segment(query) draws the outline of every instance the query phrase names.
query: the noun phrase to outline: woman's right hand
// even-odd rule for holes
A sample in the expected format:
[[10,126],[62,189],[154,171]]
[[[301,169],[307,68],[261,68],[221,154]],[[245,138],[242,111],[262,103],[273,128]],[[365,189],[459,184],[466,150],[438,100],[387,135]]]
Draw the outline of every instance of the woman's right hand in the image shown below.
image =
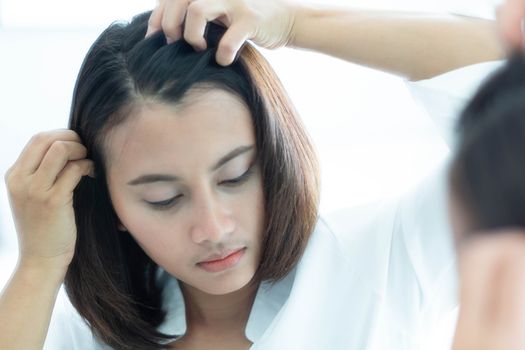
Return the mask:
[[5,178],[9,198],[19,242],[19,266],[26,266],[39,269],[59,269],[65,273],[74,255],[77,231],[73,207],[73,191],[83,176],[93,174],[93,161],[85,159],[87,152],[76,132],[66,129],[59,129],[34,135],[24,149],[17,160],[7,172]]
[[204,35],[207,22],[216,21],[228,28],[219,43],[216,58],[217,62],[222,65],[228,65],[233,62],[236,55],[246,40],[250,39],[256,44],[266,48],[273,49],[287,45],[292,40],[297,8],[294,0],[159,0],[159,4],[152,12],[146,37],[157,31],[162,29],[169,42],[176,41],[182,37],[197,50],[204,50],[207,46]]

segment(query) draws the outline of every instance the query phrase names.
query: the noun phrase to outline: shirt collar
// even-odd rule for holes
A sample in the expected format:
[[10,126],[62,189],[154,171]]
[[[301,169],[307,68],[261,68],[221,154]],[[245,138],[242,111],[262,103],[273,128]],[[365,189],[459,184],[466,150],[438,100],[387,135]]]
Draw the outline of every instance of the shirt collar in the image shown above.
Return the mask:
[[162,295],[163,305],[167,313],[164,321],[157,330],[162,333],[172,335],[183,336],[186,332],[187,327],[186,320],[186,313],[183,295],[177,279],[173,277],[159,266],[157,273],[157,278],[160,284],[164,286]]
[[[246,338],[254,343],[259,340],[273,320],[288,298],[295,278],[295,267],[289,274],[282,279],[274,283],[265,281],[260,284],[249,316],[245,331]],[[159,267],[157,274],[157,278],[160,283],[164,285],[163,300],[163,304],[167,313],[165,321],[158,328],[159,332],[172,335],[183,336],[187,331],[186,313],[183,295],[178,280],[172,276],[163,269]]]
[[261,283],[257,292],[255,300],[250,313],[245,331],[246,338],[255,343],[260,339],[268,327],[272,322],[288,298],[295,278],[295,268],[282,279],[272,284],[272,283],[266,281]]

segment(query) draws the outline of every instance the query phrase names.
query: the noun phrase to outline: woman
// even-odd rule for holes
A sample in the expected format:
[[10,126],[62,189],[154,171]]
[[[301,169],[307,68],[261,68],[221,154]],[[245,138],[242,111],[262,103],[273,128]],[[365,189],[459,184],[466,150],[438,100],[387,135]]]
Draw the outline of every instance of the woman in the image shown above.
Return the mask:
[[[49,332],[61,332],[61,343],[46,342],[47,348],[167,348],[284,348],[311,349],[418,348],[420,325],[435,316],[435,311],[420,307],[441,294],[430,292],[446,263],[433,261],[420,270],[407,269],[412,259],[429,247],[409,249],[418,239],[418,231],[404,228],[402,216],[416,214],[395,205],[379,212],[381,220],[366,222],[359,216],[343,218],[346,223],[366,223],[359,230],[355,244],[346,251],[330,228],[317,218],[317,178],[315,156],[289,101],[270,69],[251,47],[245,46],[236,62],[224,69],[215,65],[213,57],[217,45],[217,61],[228,66],[247,37],[266,47],[288,46],[312,49],[396,73],[417,80],[472,63],[499,58],[501,53],[491,22],[449,18],[423,20],[403,14],[384,14],[312,8],[278,2],[206,2],[162,1],[152,15],[147,40],[147,15],[138,16],[129,26],[112,26],[100,36],[86,57],[75,88],[70,125],[73,131],[58,131],[33,138],[6,177],[21,244],[20,262],[1,300],[0,315],[11,322],[0,325],[2,348],[42,348],[58,288],[63,280],[73,305],[91,327],[88,331],[80,321],[69,325],[70,342],[57,325]],[[228,27],[222,39],[213,25],[202,40],[206,22],[216,20]],[[34,334],[20,336],[30,320]],[[197,53],[180,39],[181,32]],[[89,172],[95,179],[80,179]],[[431,48],[426,45],[429,39],[437,45]]]
[[[134,341],[134,348],[150,346],[136,335],[151,338],[156,335],[154,327],[147,333],[148,325],[158,326],[164,315],[160,311],[162,290],[154,285],[158,264],[181,282],[189,322],[206,323],[223,316],[224,312],[206,307],[213,303],[231,304],[226,313],[235,316],[234,323],[223,323],[224,329],[236,329],[246,322],[260,280],[276,281],[288,275],[304,250],[316,220],[318,199],[317,166],[312,148],[277,79],[257,52],[247,47],[238,63],[227,67],[216,65],[211,50],[204,54],[195,53],[191,46],[181,41],[167,45],[161,33],[143,42],[148,14],[142,14],[127,27],[119,26],[110,27],[93,46],[79,75],[70,127],[79,133],[95,163],[97,179],[93,184],[80,184],[74,202],[79,213],[93,213],[78,216],[79,248],[69,268],[65,283],[76,307],[85,311],[91,322],[106,330],[109,344],[121,347]],[[138,327],[115,339],[113,327],[120,322]],[[125,265],[105,282],[100,281],[108,266]],[[211,46],[217,42],[221,29],[212,25],[207,36]],[[92,305],[98,301],[104,304],[105,315],[91,314]],[[189,326],[184,342],[200,336],[199,330]],[[136,308],[136,319],[127,319],[122,315],[129,315]],[[117,226],[125,232],[112,237],[108,232],[117,232]],[[107,216],[114,209],[117,215],[113,218]],[[113,287],[118,293],[109,299]],[[127,303],[125,293],[133,294]],[[144,304],[143,308],[135,306],[138,301]],[[141,324],[146,316],[149,322]],[[80,247],[93,247],[92,251]]]

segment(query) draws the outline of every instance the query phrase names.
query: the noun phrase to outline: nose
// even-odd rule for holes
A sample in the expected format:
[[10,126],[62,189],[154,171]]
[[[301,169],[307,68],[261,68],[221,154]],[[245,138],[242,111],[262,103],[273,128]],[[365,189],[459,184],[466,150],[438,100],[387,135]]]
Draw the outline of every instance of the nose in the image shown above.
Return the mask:
[[200,244],[207,242],[219,243],[227,240],[228,236],[235,230],[235,222],[230,212],[226,206],[216,194],[210,193],[204,193],[199,195],[195,193],[193,203],[193,209],[190,231],[191,238],[195,243]]

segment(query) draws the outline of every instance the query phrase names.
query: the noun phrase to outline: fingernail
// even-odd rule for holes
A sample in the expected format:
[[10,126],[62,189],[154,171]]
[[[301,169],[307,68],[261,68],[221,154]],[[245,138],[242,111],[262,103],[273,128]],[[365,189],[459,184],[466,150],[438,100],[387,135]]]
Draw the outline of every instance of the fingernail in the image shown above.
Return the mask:
[[148,27],[145,37],[146,38],[151,34],[151,30],[152,30],[151,26],[148,26]]
[[166,37],[166,40],[168,45],[173,43],[175,41],[169,37]]

